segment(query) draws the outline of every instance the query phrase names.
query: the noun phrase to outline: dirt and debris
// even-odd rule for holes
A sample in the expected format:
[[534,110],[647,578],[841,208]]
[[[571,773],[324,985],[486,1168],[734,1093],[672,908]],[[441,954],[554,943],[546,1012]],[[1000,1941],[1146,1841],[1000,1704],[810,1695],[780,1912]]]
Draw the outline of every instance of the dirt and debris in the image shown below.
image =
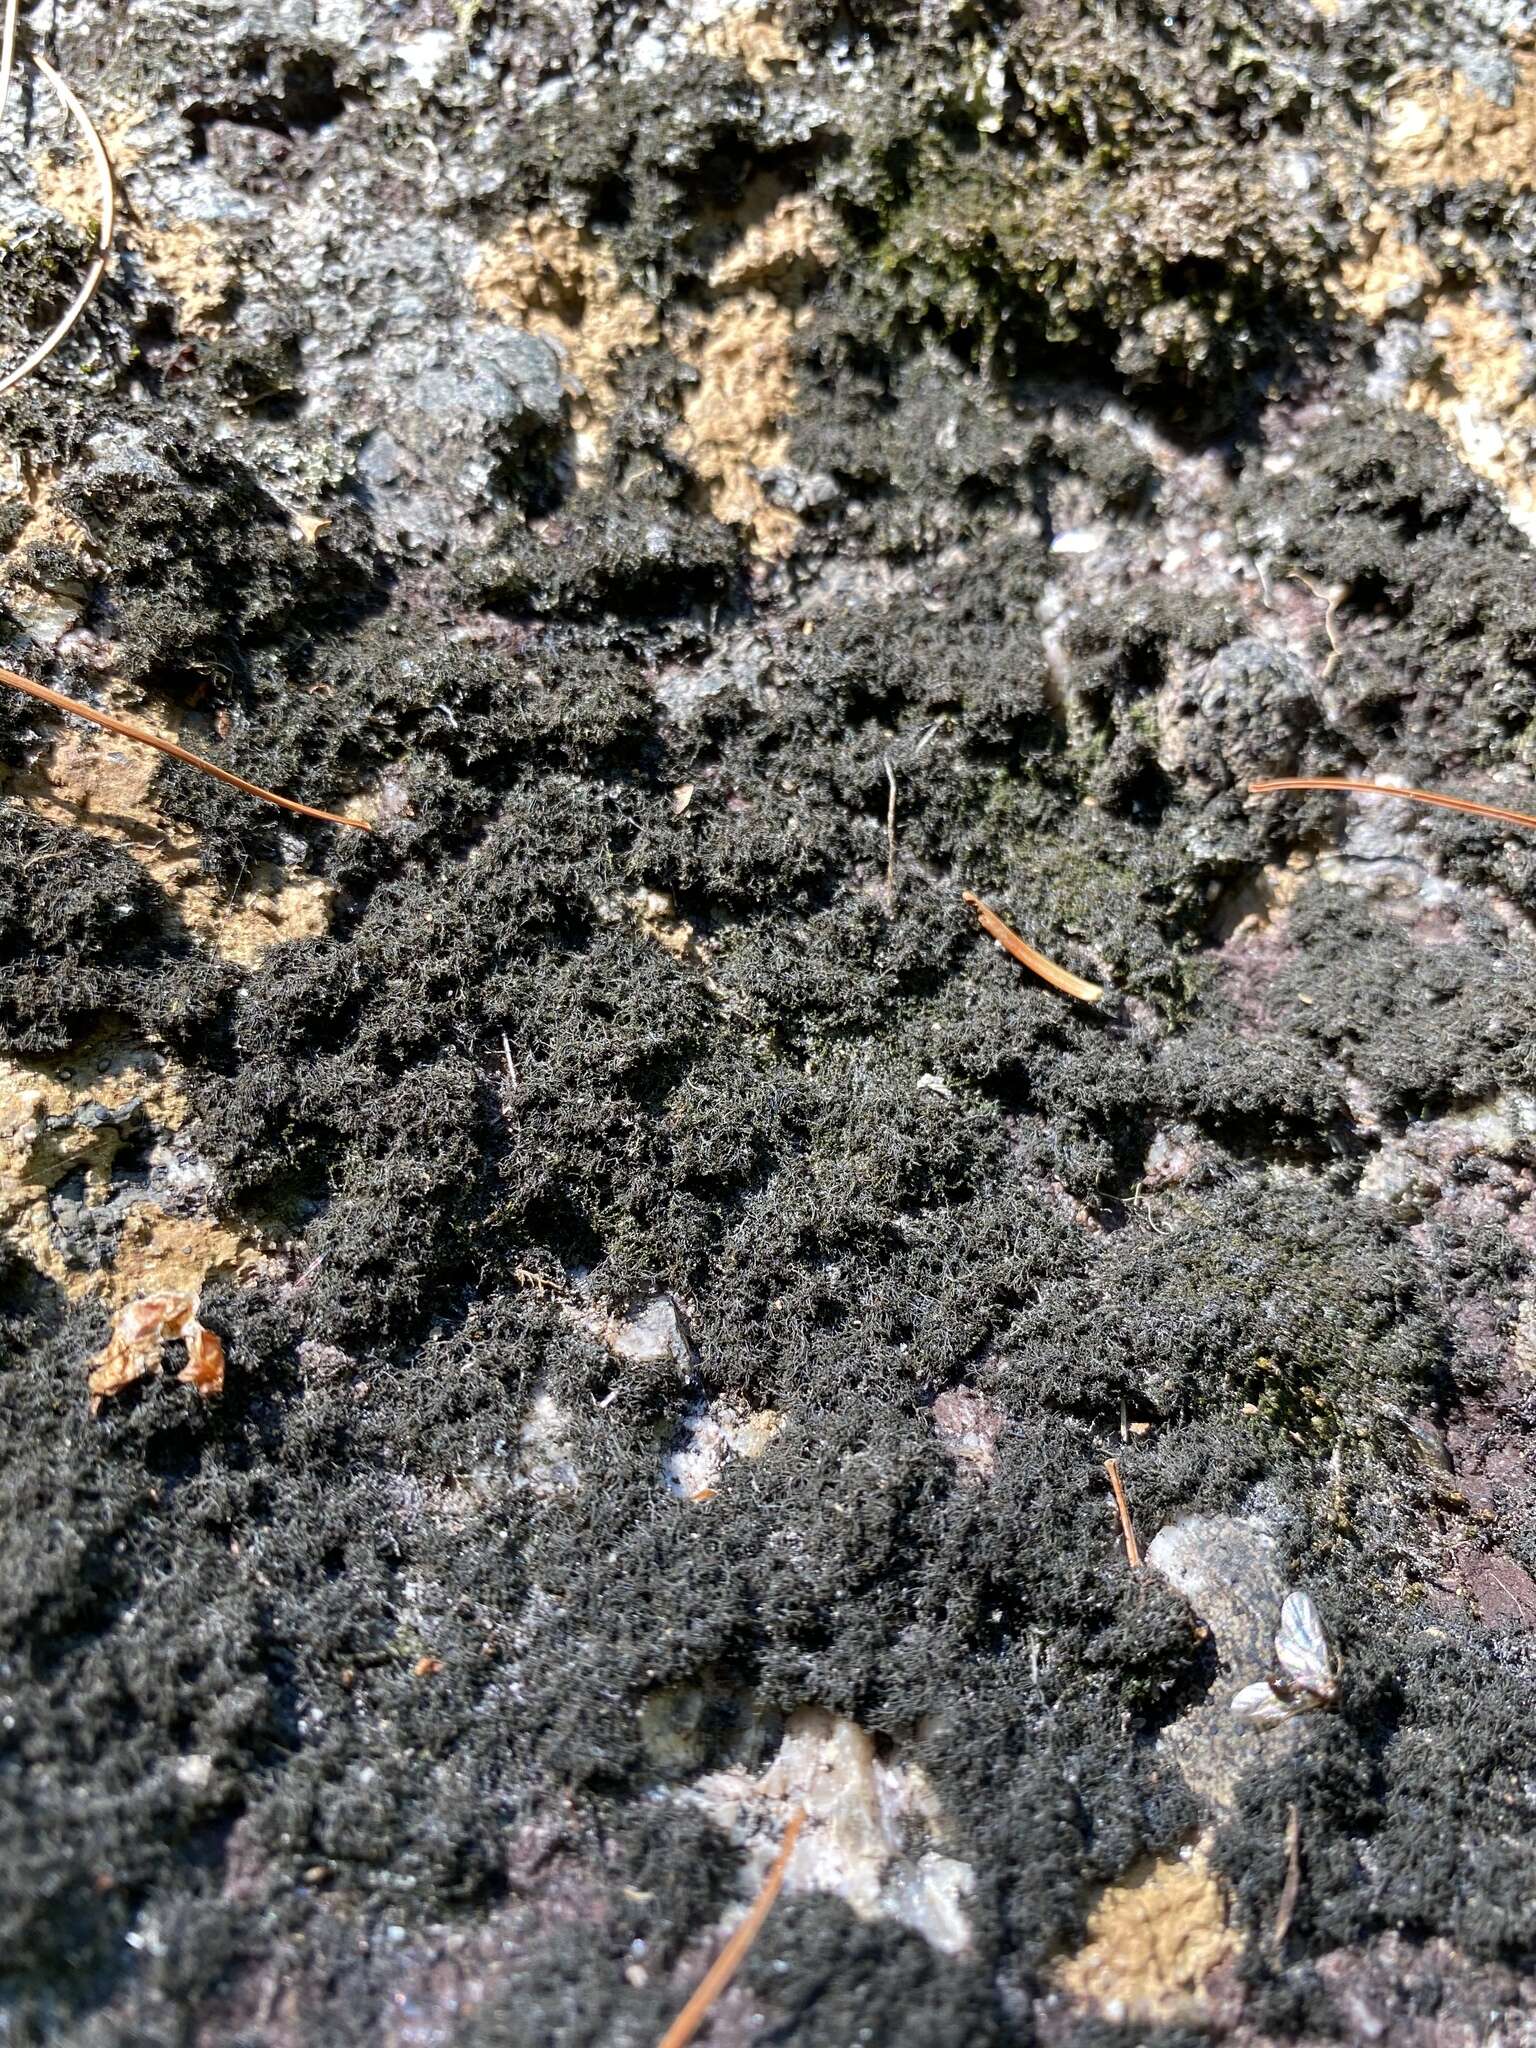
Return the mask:
[[[784,1895],[710,2019],[715,2041],[1274,2048],[1353,2036],[1437,2048],[1529,2022],[1536,1485],[1536,842],[1506,822],[1322,790],[1249,796],[1268,777],[1407,785],[1534,811],[1536,183],[1526,160],[1536,59],[1521,9],[1209,0],[1149,8],[673,3],[648,12],[217,6],[194,35],[170,0],[63,0],[40,39],[114,149],[123,219],[107,283],[58,355],[0,403],[0,661],[372,832],[292,816],[0,693],[0,2004],[16,2041],[655,2044],[804,1807]],[[20,95],[0,139],[11,178],[0,350],[18,360],[67,306],[92,249],[75,159],[24,128]],[[1337,1670],[1328,1711],[1245,1725],[1230,1701],[1271,1677],[1285,1596],[1312,1596]],[[966,889],[1110,993],[1070,1002],[979,938]],[[228,1365],[219,1399],[178,1378],[192,1322],[215,1336]],[[1119,1475],[1145,1562],[1131,1571],[1105,1467]]]

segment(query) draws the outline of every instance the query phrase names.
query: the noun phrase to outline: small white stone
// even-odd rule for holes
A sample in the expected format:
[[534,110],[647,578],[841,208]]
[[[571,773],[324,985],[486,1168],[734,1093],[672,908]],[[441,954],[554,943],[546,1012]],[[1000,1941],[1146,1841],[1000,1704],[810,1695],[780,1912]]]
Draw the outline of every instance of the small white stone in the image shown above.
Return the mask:
[[1108,537],[1106,529],[1099,527],[1087,527],[1068,530],[1057,535],[1052,541],[1050,551],[1053,555],[1082,556],[1098,551],[1105,543]]

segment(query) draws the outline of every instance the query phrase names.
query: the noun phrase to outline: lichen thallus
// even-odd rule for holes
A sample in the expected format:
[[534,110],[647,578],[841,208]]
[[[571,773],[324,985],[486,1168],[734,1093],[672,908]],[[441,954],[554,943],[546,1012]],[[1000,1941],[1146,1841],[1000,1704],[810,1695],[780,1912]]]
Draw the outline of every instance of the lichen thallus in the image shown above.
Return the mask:
[[[115,216],[115,195],[111,164],[101,136],[81,102],[52,64],[33,48],[27,54],[84,137],[97,177],[99,193],[96,241],[92,259],[77,292],[48,333],[22,359],[0,377],[0,394],[12,390],[45,362],[73,330],[96,293],[111,253]],[[262,787],[171,742],[2,667],[0,682],[59,710],[81,718],[128,740],[154,748],[257,798],[303,816],[364,831],[372,830],[367,822],[308,806]],[[0,119],[8,107],[17,51],[19,0],[4,0],[3,22],[0,26]]]
[[[1275,1640],[1275,1666],[1269,1678],[1243,1688],[1231,1701],[1231,1712],[1259,1728],[1271,1726],[1298,1714],[1334,1706],[1337,1696],[1337,1670],[1317,1608],[1308,1594],[1296,1590],[1285,1597]],[[1322,792],[1399,798],[1527,829],[1536,829],[1536,816],[1508,807],[1443,793],[1340,777],[1259,778],[1247,784],[1250,795]]]
[[[85,275],[77,291],[48,333],[15,365],[0,378],[0,395],[14,388],[45,362],[71,333],[93,299],[104,274],[111,251],[114,228],[115,196],[110,160],[100,134],[77,96],[51,63],[35,49],[28,50],[29,59],[54,92],[67,117],[74,120],[84,138],[95,170],[99,189],[95,247]],[[19,0],[5,0],[3,37],[0,41],[0,119],[8,106],[17,46]]]

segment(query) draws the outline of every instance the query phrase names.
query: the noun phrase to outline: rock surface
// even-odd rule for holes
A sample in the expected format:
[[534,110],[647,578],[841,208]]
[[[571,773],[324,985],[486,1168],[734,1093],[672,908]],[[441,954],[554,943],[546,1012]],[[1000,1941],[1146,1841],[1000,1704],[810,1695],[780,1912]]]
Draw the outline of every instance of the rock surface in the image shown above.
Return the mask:
[[[1523,829],[1383,799],[1247,795],[1255,775],[1350,775],[1536,809],[1535,19],[1524,4],[1269,0],[974,7],[674,0],[653,10],[234,0],[29,12],[8,116],[0,375],[68,303],[94,243],[94,175],[31,59],[53,60],[101,129],[123,203],[107,282],[65,347],[0,403],[0,660],[373,833],[306,822],[0,690],[0,2034],[19,2043],[653,2044],[755,1889],[797,1802],[810,1813],[786,1891],[712,2023],[711,2040],[819,2047],[1377,2040],[1429,2048],[1531,2033],[1536,1357],[1536,844]],[[1313,1592],[1341,1659],[1336,1707],[1259,1734],[1232,1719],[1292,1585]],[[221,1346],[223,1385],[182,1383],[180,1340],[91,1414],[91,1369],[132,1304],[173,1297]],[[976,931],[966,889],[1107,999],[1087,1007],[1038,983]],[[1131,1571],[1103,1468],[1114,1457],[1150,1563]]]

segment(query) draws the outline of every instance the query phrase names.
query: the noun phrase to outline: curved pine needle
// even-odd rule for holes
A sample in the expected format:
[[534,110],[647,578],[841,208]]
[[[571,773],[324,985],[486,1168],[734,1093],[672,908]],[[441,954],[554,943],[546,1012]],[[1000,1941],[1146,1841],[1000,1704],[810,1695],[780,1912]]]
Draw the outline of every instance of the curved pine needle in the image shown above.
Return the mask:
[[793,1849],[805,1819],[804,1811],[796,1810],[786,1826],[780,1849],[754,1902],[690,1998],[661,2038],[657,2048],[685,2048],[694,2038],[717,1998],[723,1993],[765,1922],[782,1886]]
[[373,829],[367,822],[302,804],[256,784],[176,744],[0,666],[0,683],[33,697],[58,710],[77,716],[121,737],[158,750],[245,793],[299,815],[365,832]]
[[[15,367],[0,378],[0,394],[10,391],[47,360],[72,331],[95,295],[110,256],[115,216],[115,199],[111,166],[104,144],[81,102],[50,62],[34,50],[32,60],[53,89],[65,111],[78,125],[93,159],[101,189],[96,252],[75,298],[47,335]],[[14,19],[7,17],[7,46],[14,31]],[[7,52],[0,49],[0,63],[6,63]],[[9,64],[5,73],[9,82]]]
[[1050,960],[1019,937],[990,906],[968,889],[962,898],[976,913],[982,928],[1014,958],[1056,989],[1082,1001],[1096,1004],[1102,1000],[1104,991],[1100,985],[1079,978]]
[[4,118],[8,105],[13,73],[20,0],[5,0],[3,44],[0,48],[0,121]]
[[1339,792],[1404,799],[1536,830],[1536,816],[1505,807],[1414,788],[1399,788],[1346,778],[1270,778],[1249,782],[1249,794],[1258,795],[1287,791],[1310,792]]

